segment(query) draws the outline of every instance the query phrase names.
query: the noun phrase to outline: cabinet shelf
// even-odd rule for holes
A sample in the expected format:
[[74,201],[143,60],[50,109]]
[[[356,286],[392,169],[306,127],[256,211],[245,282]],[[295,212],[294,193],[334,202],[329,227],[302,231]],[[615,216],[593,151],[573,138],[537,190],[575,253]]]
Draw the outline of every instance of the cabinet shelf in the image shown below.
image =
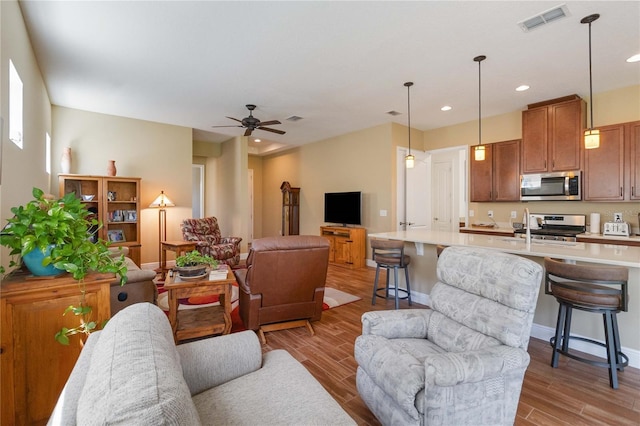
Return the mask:
[[[90,201],[82,201],[86,206],[94,211],[96,217],[103,225],[97,234],[99,238],[109,242],[108,231],[122,231],[124,241],[112,241],[110,246],[129,246],[129,256],[136,264],[140,265],[140,207],[139,203],[141,178],[131,177],[117,177],[84,175],[62,174],[59,177],[59,192],[61,197],[73,191],[79,199],[83,195],[95,195],[94,199]],[[136,221],[130,220],[114,221],[108,220],[116,210],[121,214],[132,213],[129,219],[136,217]]]

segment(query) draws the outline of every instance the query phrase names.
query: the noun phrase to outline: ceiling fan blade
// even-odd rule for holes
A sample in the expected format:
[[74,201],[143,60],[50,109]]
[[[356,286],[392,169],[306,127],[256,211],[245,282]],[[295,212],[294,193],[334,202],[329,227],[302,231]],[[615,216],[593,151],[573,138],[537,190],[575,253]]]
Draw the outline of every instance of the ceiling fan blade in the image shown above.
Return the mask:
[[253,129],[247,128],[247,129],[244,134],[245,138],[247,136],[250,136],[252,133]]
[[219,126],[210,126],[213,128],[232,127],[238,127],[242,128],[244,126],[232,125],[221,125]]
[[232,117],[226,116],[226,118],[237,121],[238,122],[242,123],[242,120],[237,119]]
[[280,134],[282,135],[286,133],[285,131],[274,129],[263,127],[259,126],[258,129],[275,133]]
[[270,121],[261,122],[260,121],[259,126],[266,126],[270,125],[283,124],[280,121],[276,120],[272,120]]

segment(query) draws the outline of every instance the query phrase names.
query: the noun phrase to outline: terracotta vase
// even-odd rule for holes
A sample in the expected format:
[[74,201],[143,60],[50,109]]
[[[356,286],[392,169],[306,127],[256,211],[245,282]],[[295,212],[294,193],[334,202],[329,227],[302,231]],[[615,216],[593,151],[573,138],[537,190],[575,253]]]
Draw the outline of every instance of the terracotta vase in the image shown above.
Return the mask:
[[66,174],[70,173],[71,167],[72,157],[71,148],[69,147],[65,147],[61,157],[60,164],[62,173]]
[[116,168],[115,164],[115,160],[109,160],[107,168],[107,176],[116,176],[117,169]]

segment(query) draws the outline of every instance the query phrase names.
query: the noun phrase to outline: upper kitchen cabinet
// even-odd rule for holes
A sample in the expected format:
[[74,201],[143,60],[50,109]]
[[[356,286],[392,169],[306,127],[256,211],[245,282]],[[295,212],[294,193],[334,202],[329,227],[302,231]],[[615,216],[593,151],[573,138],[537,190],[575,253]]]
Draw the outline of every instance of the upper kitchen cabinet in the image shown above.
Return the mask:
[[585,103],[577,94],[565,97],[529,105],[527,110],[522,112],[522,173],[536,173],[577,170],[581,170],[581,156],[583,132],[586,124]]
[[512,140],[485,145],[485,161],[475,161],[473,149],[471,149],[470,164],[470,202],[519,201],[520,158],[521,140]]
[[584,201],[633,201],[640,200],[640,121],[632,122],[600,127],[600,148],[585,150],[584,183]]

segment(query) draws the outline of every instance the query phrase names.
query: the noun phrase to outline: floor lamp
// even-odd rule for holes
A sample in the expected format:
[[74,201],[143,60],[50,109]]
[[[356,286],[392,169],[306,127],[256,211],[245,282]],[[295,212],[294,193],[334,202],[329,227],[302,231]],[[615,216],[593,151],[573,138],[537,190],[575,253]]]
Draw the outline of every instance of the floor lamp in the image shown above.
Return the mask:
[[161,194],[150,204],[149,208],[159,208],[159,242],[158,246],[159,254],[159,263],[161,260],[162,250],[162,246],[161,242],[166,240],[166,212],[165,207],[172,207],[176,205],[164,194],[164,191],[161,191]]

